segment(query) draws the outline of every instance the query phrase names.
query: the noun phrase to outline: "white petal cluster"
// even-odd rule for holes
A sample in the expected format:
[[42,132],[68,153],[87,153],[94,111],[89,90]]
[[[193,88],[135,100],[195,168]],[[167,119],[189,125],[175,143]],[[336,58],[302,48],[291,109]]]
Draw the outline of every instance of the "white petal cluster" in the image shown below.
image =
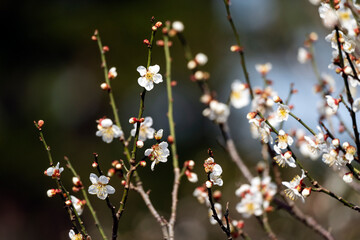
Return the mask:
[[273,143],[273,139],[270,132],[270,127],[266,124],[264,120],[259,118],[254,118],[249,120],[250,126],[253,131],[253,137],[258,138],[264,143],[266,143],[270,142],[271,144]]
[[[355,51],[355,42],[349,38],[341,31],[339,31],[339,38],[342,39],[343,50],[348,53],[351,53]],[[338,44],[335,30],[333,30],[332,33],[326,36],[325,40],[332,43],[331,44],[332,48],[338,51]]]
[[[138,140],[142,141],[146,141],[148,139],[153,139],[154,137],[155,129],[150,127],[153,125],[153,119],[150,117],[145,117],[144,122],[143,121],[140,125],[139,136]],[[137,125],[137,123],[134,124],[134,129],[131,130],[131,134],[134,138],[135,137]]]
[[276,92],[269,86],[264,89],[254,89],[254,98],[252,102],[251,112],[252,111],[258,111],[262,113],[264,115],[271,115],[269,114],[273,112],[273,107],[275,103],[273,99],[276,96],[278,96],[277,92]]
[[[222,205],[219,203],[214,203],[214,207],[219,219],[223,218],[222,217]],[[213,215],[213,213],[211,209],[209,209],[208,212],[209,217],[210,221],[211,224],[214,225],[218,223],[214,218],[212,215]]]
[[250,101],[250,93],[249,88],[246,86],[247,85],[242,83],[238,80],[236,80],[232,83],[231,88],[231,92],[230,99],[232,106],[238,109],[242,108],[248,105]]
[[75,234],[74,230],[70,230],[69,233],[69,238],[72,240],[83,240],[83,237],[81,233]]
[[183,32],[184,30],[184,24],[180,21],[174,21],[172,24],[172,28],[177,32]]
[[143,87],[148,91],[152,90],[154,86],[154,83],[157,84],[161,82],[163,82],[162,75],[158,73],[160,69],[159,65],[153,65],[155,66],[151,66],[147,69],[143,66],[139,66],[137,69],[141,77],[138,78],[138,84],[142,87]]
[[97,124],[98,131],[96,132],[96,136],[101,137],[102,137],[102,140],[107,143],[111,143],[112,142],[114,138],[119,138],[123,136],[123,132],[122,131],[117,125],[113,124],[112,120],[108,118],[104,118],[106,119],[100,119],[98,125]]
[[235,195],[241,198],[241,200],[236,206],[236,210],[243,215],[243,217],[247,218],[253,215],[258,216],[262,215],[264,210],[270,206],[270,203],[274,195],[276,194],[277,188],[275,184],[271,182],[271,178],[269,177],[259,178],[261,177],[256,177],[251,180],[251,185],[247,184],[243,184],[236,190]]
[[82,214],[85,204],[84,206],[84,201],[81,200],[72,195],[70,195],[70,199],[73,206],[78,215],[80,216]]
[[50,177],[55,178],[60,177],[61,172],[65,169],[63,167],[59,168],[59,163],[60,165],[59,161],[55,167],[49,167],[45,172],[45,174],[48,176],[52,176]]
[[275,151],[278,155],[275,156],[274,159],[279,166],[284,167],[285,165],[289,165],[287,166],[294,168],[296,167],[295,159],[292,156],[292,152],[290,151],[288,151],[284,153],[282,153],[281,149],[276,145],[274,145],[274,149]]
[[304,197],[301,193],[303,189],[302,182],[303,180],[306,176],[303,170],[302,169],[302,173],[301,177],[297,175],[289,182],[283,181],[282,184],[288,189],[285,189],[286,196],[293,200],[297,199],[299,197],[304,203],[305,199]]
[[210,174],[210,181],[215,185],[222,186],[223,184],[223,180],[221,179],[221,175],[223,171],[222,170],[221,166],[219,164],[215,164],[211,173]]
[[207,117],[211,120],[216,122],[217,123],[225,123],[230,113],[230,109],[229,108],[226,104],[219,102],[215,100],[212,100],[209,105],[209,108],[204,109],[202,113],[203,113],[203,116]]
[[320,17],[322,20],[325,27],[330,28],[334,28],[335,26],[338,22],[338,17],[335,10],[328,4],[324,3],[321,3],[321,5],[319,8],[319,13]]
[[311,55],[305,48],[301,47],[298,50],[297,60],[302,64],[306,63],[310,58],[311,60]]
[[170,154],[170,152],[168,148],[168,143],[163,141],[161,143],[153,145],[152,148],[146,149],[145,152],[145,156],[146,156],[152,161],[153,161],[151,165],[151,170],[154,170],[154,166],[160,162],[167,162],[167,158]]
[[262,75],[266,75],[272,68],[272,64],[270,63],[267,63],[263,64],[256,64],[255,67],[256,71],[260,73]]
[[109,182],[109,180],[106,176],[102,175],[99,177],[95,174],[91,173],[90,176],[90,180],[92,184],[88,189],[89,194],[97,195],[98,198],[102,200],[104,200],[107,198],[108,194],[113,194],[115,193],[115,189],[111,186],[106,184],[110,183]]
[[291,146],[293,142],[293,138],[286,133],[284,132],[286,131],[280,130],[276,140],[277,142],[277,147],[281,149],[285,149],[289,146]]
[[327,104],[331,109],[333,114],[334,112],[334,115],[337,111],[339,107],[339,100],[335,99],[331,96],[329,95],[324,96],[326,97]]
[[289,117],[290,109],[287,105],[281,104],[279,102],[279,105],[276,111],[276,113],[275,117],[278,122],[287,121],[288,117]]

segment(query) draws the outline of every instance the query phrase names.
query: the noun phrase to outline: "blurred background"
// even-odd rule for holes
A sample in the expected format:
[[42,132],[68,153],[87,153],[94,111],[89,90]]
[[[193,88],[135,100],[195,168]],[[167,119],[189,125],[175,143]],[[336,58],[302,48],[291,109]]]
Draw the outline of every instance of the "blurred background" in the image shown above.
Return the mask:
[[[47,198],[46,191],[55,186],[53,181],[42,173],[48,166],[48,159],[32,121],[42,119],[46,122],[43,129],[55,161],[65,165],[63,157],[68,156],[82,177],[85,186],[89,186],[89,174],[95,170],[90,166],[93,159],[92,152],[98,152],[103,169],[109,168],[112,160],[123,158],[121,144],[115,140],[112,144],[106,144],[96,137],[96,119],[106,116],[113,118],[107,94],[100,89],[100,84],[104,81],[97,44],[90,39],[95,29],[99,30],[104,45],[108,45],[110,49],[107,58],[109,67],[116,66],[119,76],[111,82],[124,131],[127,137],[132,127],[128,122],[129,117],[137,115],[140,89],[137,83],[138,73],[135,69],[140,65],[146,65],[147,49],[141,41],[150,36],[150,19],[153,15],[159,21],[180,20],[186,25],[184,33],[194,53],[202,52],[208,55],[209,61],[204,69],[211,73],[210,84],[217,93],[220,101],[227,101],[231,83],[236,79],[244,80],[237,55],[228,50],[235,40],[226,18],[225,8],[221,0],[148,1],[144,0],[128,1],[26,1],[19,3],[15,1],[5,0],[0,2],[1,34],[2,50],[0,56],[1,87],[0,104],[0,144],[2,151],[0,173],[1,188],[0,207],[0,239],[8,240],[23,239],[33,240],[50,239],[68,239],[68,233],[71,226],[60,198]],[[262,86],[262,79],[253,66],[257,63],[272,62],[273,69],[268,76],[274,83],[274,87],[282,98],[286,98],[291,82],[300,92],[292,98],[295,113],[312,127],[316,127],[318,115],[316,105],[320,98],[314,94],[312,88],[316,81],[310,65],[301,65],[296,61],[298,48],[303,45],[306,35],[313,31],[319,33],[319,40],[316,44],[316,58],[321,72],[330,72],[327,67],[331,60],[331,47],[323,38],[330,32],[322,26],[316,7],[307,1],[267,0],[233,0],[231,11],[245,50],[248,69],[254,86]],[[245,181],[240,172],[220,145],[221,135],[218,127],[202,116],[203,105],[199,102],[200,92],[196,85],[189,80],[189,73],[180,43],[174,37],[171,52],[173,59],[173,79],[177,81],[177,86],[173,88],[178,149],[181,164],[186,160],[193,159],[197,164],[195,170],[199,177],[199,184],[190,183],[184,178],[181,185],[176,230],[177,239],[224,239],[224,235],[218,226],[209,225],[207,208],[192,197],[193,190],[205,180],[206,176],[202,168],[203,160],[207,158],[207,149],[212,147],[217,162],[223,167],[223,204],[230,201],[230,216],[235,219],[242,219],[235,209],[237,201],[234,192]],[[304,212],[313,216],[338,239],[356,239],[360,232],[354,225],[360,220],[359,215],[326,196],[314,193],[303,205],[300,201],[295,202]],[[138,195],[131,191],[124,215],[120,222],[119,239],[161,239],[161,234],[159,227]],[[164,217],[169,217],[173,174],[170,163],[157,165],[153,173],[148,166],[139,170],[145,189],[151,189],[151,197],[155,206]],[[256,164],[261,158],[259,142],[251,137],[246,117],[249,107],[239,110],[233,109],[229,121],[233,136],[240,154],[253,171]],[[270,223],[279,239],[320,239],[320,237],[283,211],[269,213]],[[320,161],[302,159],[303,163],[326,187],[356,203],[360,202],[359,197],[344,183],[340,177]],[[159,84],[146,97],[145,116],[153,116],[155,129],[163,128],[168,135],[166,88],[165,84]],[[111,229],[111,213],[102,200],[90,197],[109,236]],[[266,238],[256,219],[251,218],[245,222],[245,230],[254,239]],[[154,47],[153,62],[161,66],[160,73],[164,74],[165,69],[163,48]],[[87,208],[84,212],[85,223],[94,240],[100,238]],[[121,195],[120,181],[113,177],[110,183],[118,189],[111,199],[117,206]],[[283,170],[284,180],[289,180],[301,171],[287,168]],[[66,170],[62,175],[63,182],[71,189],[71,174]],[[285,125],[287,129],[300,127],[295,121],[289,120]]]

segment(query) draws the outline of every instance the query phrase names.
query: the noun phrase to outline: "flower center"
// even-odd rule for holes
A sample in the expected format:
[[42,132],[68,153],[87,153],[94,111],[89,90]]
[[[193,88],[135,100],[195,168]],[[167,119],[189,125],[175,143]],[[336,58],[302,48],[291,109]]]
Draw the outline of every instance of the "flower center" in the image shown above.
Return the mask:
[[147,72],[145,76],[148,81],[152,81],[153,77],[154,74],[150,72]]

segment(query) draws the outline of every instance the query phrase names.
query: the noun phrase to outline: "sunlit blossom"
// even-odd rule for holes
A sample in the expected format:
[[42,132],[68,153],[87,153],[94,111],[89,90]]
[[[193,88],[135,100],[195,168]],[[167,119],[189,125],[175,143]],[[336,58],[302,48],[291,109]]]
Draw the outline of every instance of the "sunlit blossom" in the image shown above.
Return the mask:
[[235,108],[239,109],[248,105],[250,101],[250,93],[248,87],[244,84],[237,80],[236,80],[232,83],[231,88],[231,92],[230,99],[231,103]]
[[92,184],[93,185],[89,186],[88,191],[90,194],[97,195],[98,198],[102,200],[105,200],[108,195],[109,194],[113,194],[115,193],[115,189],[111,186],[106,184],[110,183],[109,182],[109,180],[106,176],[102,175],[99,178],[98,176],[92,173],[90,175],[90,180]]
[[286,196],[288,197],[292,200],[294,200],[299,197],[300,198],[301,198],[303,202],[305,201],[304,197],[301,193],[301,192],[303,189],[302,184],[303,180],[306,176],[304,170],[302,170],[302,175],[300,176],[296,175],[290,182],[283,181],[282,184],[288,189],[285,189]]
[[[150,117],[145,117],[144,122],[143,121],[140,125],[139,135],[138,140],[142,141],[146,141],[148,139],[153,139],[154,137],[155,129],[151,128],[151,127],[153,124],[153,119]],[[137,123],[134,123],[134,127],[130,132],[133,137],[135,137],[137,125]]]
[[123,136],[123,132],[122,131],[117,125],[113,124],[112,120],[108,118],[105,118],[98,120],[98,126],[97,124],[98,131],[96,132],[96,136],[101,137],[102,137],[102,140],[107,143],[111,143],[112,142],[114,138],[119,138]]
[[154,83],[157,84],[163,81],[162,75],[158,73],[160,69],[159,65],[153,65],[155,66],[151,66],[147,69],[143,66],[139,66],[137,69],[141,77],[138,78],[138,84],[142,87],[143,87],[148,91],[152,90],[154,86]]
[[60,175],[64,169],[63,167],[59,168],[59,163],[60,165],[59,161],[55,167],[49,167],[45,172],[45,174],[48,176],[52,176],[50,177],[54,178],[60,177]]
[[203,116],[207,117],[211,120],[216,122],[217,123],[225,123],[230,113],[230,109],[229,108],[226,104],[219,102],[215,100],[212,100],[209,105],[209,108],[204,109],[202,113],[203,113]]
[[163,142],[153,145],[152,148],[146,149],[145,152],[145,156],[146,156],[152,161],[153,161],[151,165],[151,170],[154,170],[155,165],[159,163],[160,162],[167,162],[167,158],[170,154],[170,152],[168,148],[168,143],[163,141]]

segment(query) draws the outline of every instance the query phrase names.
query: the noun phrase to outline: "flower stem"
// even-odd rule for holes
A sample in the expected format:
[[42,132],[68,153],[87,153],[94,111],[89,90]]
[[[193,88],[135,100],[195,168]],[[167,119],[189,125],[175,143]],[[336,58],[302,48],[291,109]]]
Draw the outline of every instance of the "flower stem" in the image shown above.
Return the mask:
[[100,65],[103,67],[104,71],[104,76],[106,84],[110,87],[109,88],[108,92],[110,100],[110,104],[112,108],[115,120],[116,125],[121,129],[122,129],[119,118],[118,111],[114,98],[113,91],[111,87],[110,78],[109,80],[108,73],[108,68],[105,56],[105,51],[104,53],[102,42],[98,31],[96,29],[94,36],[96,37],[100,53],[101,57],[102,64]]
[[[237,31],[231,15],[230,10],[230,0],[224,0],[224,2],[227,14],[227,18],[230,24],[238,46],[241,47],[241,44],[239,35]],[[251,85],[245,61],[244,51],[240,49],[239,53],[241,62],[241,64],[246,81],[249,87],[251,98],[252,99],[254,99],[254,94]]]
[[[84,199],[85,197],[86,204],[88,207],[95,222],[95,224],[99,231],[101,235],[104,240],[107,240],[107,237],[100,222],[94,209],[87,194],[87,192],[83,186],[81,189]],[[80,177],[72,165],[70,160],[68,157],[64,157],[64,158],[67,162],[67,166],[73,174],[74,176],[79,178],[80,180]]]

